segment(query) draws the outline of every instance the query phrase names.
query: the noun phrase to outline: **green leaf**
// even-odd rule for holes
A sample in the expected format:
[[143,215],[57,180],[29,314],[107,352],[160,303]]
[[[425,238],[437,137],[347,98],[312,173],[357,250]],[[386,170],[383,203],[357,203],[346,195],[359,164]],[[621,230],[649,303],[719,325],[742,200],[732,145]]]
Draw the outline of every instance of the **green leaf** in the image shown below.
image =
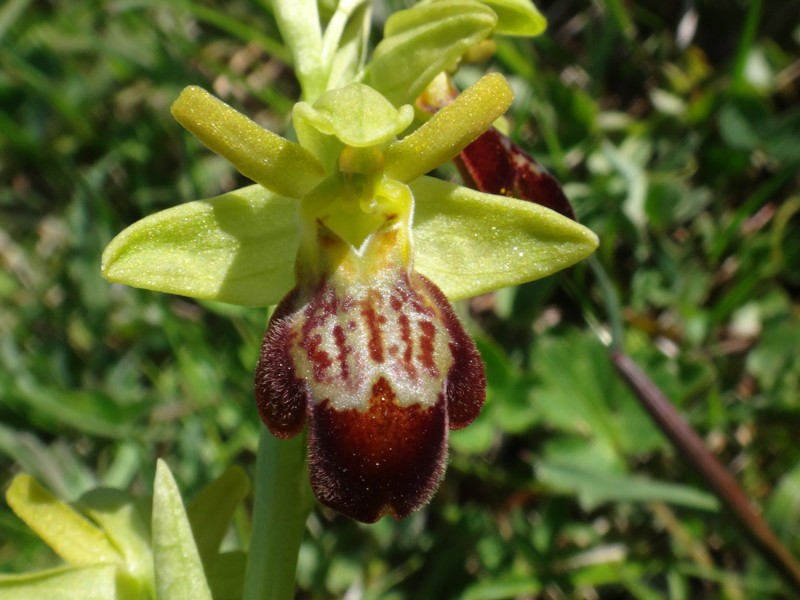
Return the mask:
[[796,556],[800,550],[800,462],[782,476],[769,498],[765,510],[765,516],[787,546]]
[[542,461],[537,464],[536,473],[539,480],[557,489],[576,493],[583,507],[587,510],[592,510],[603,503],[626,501],[637,502],[660,501],[702,510],[715,511],[719,508],[718,502],[714,496],[687,486],[656,481],[641,477],[628,476],[596,469],[593,465],[580,466]]
[[241,551],[231,551],[217,555],[206,569],[207,578],[211,589],[214,600],[243,600],[244,582],[247,560],[247,555]]
[[459,95],[453,102],[440,110],[418,129],[401,140],[392,144],[385,153],[386,175],[402,182],[408,183],[452,159],[465,147],[486,131],[509,107],[513,99],[513,92],[503,76],[496,73],[486,75]]
[[133,580],[128,585],[138,591],[138,596],[154,597],[155,590],[154,584],[153,558],[150,546],[149,515],[142,507],[140,502],[129,494],[119,490],[107,488],[97,488],[84,494],[77,503],[80,509],[103,529],[109,539],[123,556],[126,574]]
[[312,102],[326,90],[327,78],[322,63],[322,35],[317,4],[317,0],[272,0],[273,12],[283,39],[293,56],[295,73],[301,85],[304,100]]
[[167,465],[162,459],[157,462],[154,490],[152,524],[152,541],[157,597],[172,600],[211,600],[211,594],[208,587],[200,558],[178,488]]
[[356,75],[363,69],[368,49],[368,40],[371,24],[372,8],[370,0],[345,0],[339,2],[334,13],[325,29],[321,62],[328,73],[327,89],[336,89],[356,80]]
[[312,154],[301,146],[285,139],[260,126],[245,116],[201,88],[193,85],[184,89],[170,110],[175,119],[210,149],[232,163],[240,173],[278,194],[299,198],[312,189],[324,177],[324,170]]
[[294,286],[294,261],[298,245],[297,212],[299,205],[298,201],[273,194],[257,184],[212,199],[187,203],[149,216],[135,223],[116,236],[104,251],[101,269],[105,279],[142,288],[199,298],[249,306],[265,306],[275,304]]
[[422,5],[392,14],[386,22],[384,39],[379,43],[366,70],[364,81],[386,96],[396,106],[412,102],[436,75],[453,67],[467,50],[489,36],[497,22],[497,17],[491,9],[473,0],[443,0],[432,4]]
[[498,35],[519,36],[533,37],[539,35],[545,31],[547,24],[545,17],[539,12],[531,0],[481,0],[483,4],[488,6],[497,14],[498,21],[494,33]]
[[43,488],[32,478],[24,473],[14,478],[6,493],[6,500],[17,516],[62,558],[69,563],[76,565],[109,564],[118,565],[122,564],[122,558],[112,545],[105,533],[86,519],[76,511]]
[[243,470],[237,467],[231,467],[202,490],[189,507],[187,513],[192,529],[198,550],[205,566],[210,564],[217,555],[222,541],[227,531],[234,512],[248,494],[250,490],[250,483]]
[[110,600],[118,598],[116,577],[117,573],[116,567],[109,565],[92,565],[88,566],[59,568],[20,575],[0,575],[0,596],[5,600]]
[[432,280],[450,299],[462,299],[502,287],[514,285],[544,277],[584,259],[596,249],[599,240],[593,232],[574,221],[533,203],[479,192],[424,176],[410,185],[415,197],[414,232],[416,270]]

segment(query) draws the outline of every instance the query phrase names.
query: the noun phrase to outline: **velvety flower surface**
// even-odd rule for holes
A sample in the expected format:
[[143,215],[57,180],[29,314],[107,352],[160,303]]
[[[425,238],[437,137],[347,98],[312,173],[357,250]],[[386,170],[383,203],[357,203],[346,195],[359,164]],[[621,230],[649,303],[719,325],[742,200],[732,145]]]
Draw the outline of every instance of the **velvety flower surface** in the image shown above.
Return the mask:
[[103,270],[106,278],[152,289],[249,305],[277,304],[265,335],[255,377],[256,402],[262,419],[273,435],[287,439],[308,428],[310,481],[319,501],[353,518],[370,523],[387,514],[402,518],[425,503],[434,493],[445,471],[448,429],[464,427],[477,417],[485,397],[485,378],[479,353],[447,301],[546,276],[585,257],[596,248],[597,238],[586,228],[545,208],[423,177],[481,135],[511,102],[511,90],[500,75],[488,75],[410,134],[402,136],[414,117],[410,105],[398,109],[371,87],[356,83],[324,93],[314,103],[298,102],[293,114],[299,145],[261,128],[198,88],[188,88],[172,109],[177,119],[212,149],[229,159],[240,171],[260,184],[206,201],[188,203],[137,222],[111,242],[104,255]]

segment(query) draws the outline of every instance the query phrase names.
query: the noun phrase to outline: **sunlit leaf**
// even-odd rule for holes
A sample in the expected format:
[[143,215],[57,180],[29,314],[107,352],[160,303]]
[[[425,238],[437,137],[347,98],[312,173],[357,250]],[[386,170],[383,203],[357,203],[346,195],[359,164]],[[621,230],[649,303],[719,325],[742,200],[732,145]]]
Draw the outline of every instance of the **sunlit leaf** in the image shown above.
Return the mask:
[[154,490],[152,524],[152,541],[157,597],[173,600],[211,600],[211,594],[208,587],[200,558],[178,488],[165,462],[160,459],[157,464]]
[[6,500],[16,515],[62,558],[69,563],[76,565],[109,564],[117,565],[122,563],[122,558],[112,545],[105,533],[72,508],[43,488],[32,478],[24,473],[14,478],[6,493]]
[[321,59],[322,51],[322,35],[317,3],[317,0],[271,0],[273,12],[285,44],[290,50],[293,56],[295,72],[301,84],[304,99],[313,102],[325,89],[325,75]]
[[116,568],[111,565],[86,565],[88,566],[59,568],[19,575],[0,575],[0,596],[5,600],[112,600],[117,598]]
[[101,526],[109,539],[122,555],[124,562],[126,575],[131,577],[130,584],[138,588],[139,594],[154,594],[154,585],[153,561],[150,546],[149,515],[140,502],[131,495],[119,490],[107,488],[97,488],[86,493],[78,500],[78,505],[84,513]]

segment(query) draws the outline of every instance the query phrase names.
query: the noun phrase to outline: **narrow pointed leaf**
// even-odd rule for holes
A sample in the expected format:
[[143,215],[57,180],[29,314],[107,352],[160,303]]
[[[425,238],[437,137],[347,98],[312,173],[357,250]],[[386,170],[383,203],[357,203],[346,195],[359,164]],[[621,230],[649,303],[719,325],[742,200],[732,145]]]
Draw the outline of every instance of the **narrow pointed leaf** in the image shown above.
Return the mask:
[[173,104],[171,110],[175,119],[210,149],[228,160],[240,173],[276,193],[292,197],[300,197],[313,188],[323,178],[324,169],[310,153],[298,144],[289,141],[267,130],[201,88],[192,85],[183,90],[179,97]]
[[0,597],[4,600],[106,600],[119,598],[117,586],[117,568],[111,565],[90,565],[88,566],[59,568],[19,575],[0,575]]
[[326,76],[322,63],[322,34],[317,4],[317,0],[271,0],[273,12],[284,42],[291,52],[294,60],[294,69],[302,88],[304,100],[312,102],[326,89]]
[[250,483],[244,472],[239,467],[231,467],[201,491],[197,497],[188,508],[187,512],[199,553],[205,566],[210,564],[219,551],[220,545],[228,529],[233,513],[246,497],[250,490]]
[[77,565],[102,564],[122,564],[122,558],[112,545],[104,532],[90,522],[79,513],[44,489],[31,477],[21,473],[15,477],[6,493],[6,500],[16,515],[61,557],[67,562]]
[[376,48],[367,70],[364,81],[379,91],[397,106],[412,102],[437,74],[454,66],[466,51],[490,35],[497,21],[497,17],[491,9],[473,0],[442,0],[395,13],[387,20],[384,39]]
[[172,600],[212,600],[200,558],[178,488],[165,462],[160,459],[157,464],[154,490],[152,524],[152,541],[157,597]]
[[496,289],[542,278],[584,259],[596,249],[598,242],[596,235],[585,227],[553,211],[530,202],[483,193],[424,176],[410,185],[415,197],[414,234],[416,270],[430,279],[451,299],[461,299]]
[[149,216],[133,224],[114,238],[104,251],[101,269],[107,280],[147,289],[247,306],[265,306],[277,303],[294,285],[294,261],[298,244],[297,217],[298,201],[271,193],[257,184],[207,200],[186,203]]
[[482,78],[455,98],[453,102],[442,108],[417,130],[389,147],[385,153],[386,175],[404,182],[409,182],[450,160],[491,126],[493,122],[505,112],[513,100],[513,92],[502,75],[491,73]]
[[330,67],[328,82],[328,89],[335,89],[356,80],[356,76],[364,67],[366,60],[368,48],[368,41],[371,23],[372,11],[371,1],[362,2],[350,15],[343,31]]

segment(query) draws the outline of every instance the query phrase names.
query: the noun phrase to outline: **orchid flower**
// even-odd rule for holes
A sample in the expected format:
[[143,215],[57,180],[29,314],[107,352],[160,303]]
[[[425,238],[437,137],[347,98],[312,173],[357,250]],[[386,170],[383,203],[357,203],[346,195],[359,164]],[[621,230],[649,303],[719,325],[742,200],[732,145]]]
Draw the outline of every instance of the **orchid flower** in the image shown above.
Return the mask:
[[479,353],[448,302],[543,277],[583,259],[595,249],[598,240],[590,230],[547,209],[507,197],[482,193],[425,175],[451,159],[493,125],[512,103],[512,90],[500,74],[487,75],[413,131],[414,101],[438,73],[454,67],[465,53],[494,34],[537,35],[546,23],[528,0],[427,0],[388,17],[383,39],[366,63],[371,6],[366,0],[341,0],[323,28],[315,0],[272,0],[276,20],[293,58],[303,97],[292,114],[298,144],[269,132],[198,87],[187,88],[171,108],[176,119],[212,150],[223,156],[257,184],[207,200],[187,203],[140,220],[117,236],[104,252],[102,270],[107,279],[149,289],[251,306],[277,306],[267,327],[255,376],[255,396],[260,416],[271,433],[283,439],[308,431],[308,464],[312,488],[321,502],[357,520],[371,523],[388,513],[400,519],[430,500],[444,474],[448,430],[464,427],[477,418],[485,398],[485,376]]
[[251,306],[278,305],[267,328],[255,378],[256,400],[262,420],[274,435],[284,438],[299,434],[308,424],[310,481],[318,498],[325,504],[360,521],[373,522],[386,513],[402,518],[428,501],[445,473],[447,430],[467,426],[478,414],[484,399],[484,374],[479,354],[445,297],[459,299],[542,277],[579,261],[594,250],[598,241],[590,230],[545,208],[504,197],[482,193],[423,175],[450,159],[491,125],[511,105],[512,92],[502,76],[490,73],[412,133],[398,139],[414,118],[409,105],[396,108],[372,87],[357,83],[323,93],[314,104],[299,102],[292,111],[299,144],[264,129],[198,87],[186,88],[171,110],[180,123],[257,184],[208,200],[192,202],[146,217],[119,234],[104,252],[102,270],[107,279],[143,288]]

